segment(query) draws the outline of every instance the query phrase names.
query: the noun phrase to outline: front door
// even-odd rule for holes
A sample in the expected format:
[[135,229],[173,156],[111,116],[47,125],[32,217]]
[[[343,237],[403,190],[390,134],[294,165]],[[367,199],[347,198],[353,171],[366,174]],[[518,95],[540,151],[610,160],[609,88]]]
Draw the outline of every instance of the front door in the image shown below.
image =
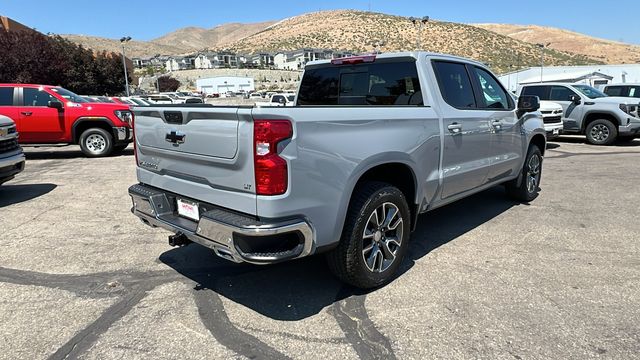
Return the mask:
[[563,110],[563,116],[564,130],[571,131],[581,131],[580,126],[584,109],[584,104],[575,104],[570,98],[575,95],[582,99],[581,96],[568,87],[560,85],[554,85],[549,87],[549,94],[548,99],[542,99],[552,101],[562,106]]
[[18,130],[20,134],[21,141],[27,143],[44,143],[57,142],[64,139],[64,113],[54,108],[48,107],[49,101],[61,101],[42,88],[36,88],[24,87],[22,95],[22,105],[19,109],[20,113],[19,126]]
[[516,105],[514,100],[495,77],[485,69],[475,66],[471,70],[472,78],[475,82],[478,106],[484,110],[492,133],[489,153],[491,164],[487,179],[487,183],[495,183],[518,173],[522,160],[523,147],[522,126],[520,119],[516,115],[515,109]]
[[441,198],[446,199],[480,187],[485,183],[490,164],[489,153],[489,145],[491,141],[491,131],[486,112],[478,109],[469,73],[465,64],[447,61],[434,61],[433,65],[440,87],[442,98],[451,108],[443,107],[444,144],[442,165],[443,175],[443,182]]

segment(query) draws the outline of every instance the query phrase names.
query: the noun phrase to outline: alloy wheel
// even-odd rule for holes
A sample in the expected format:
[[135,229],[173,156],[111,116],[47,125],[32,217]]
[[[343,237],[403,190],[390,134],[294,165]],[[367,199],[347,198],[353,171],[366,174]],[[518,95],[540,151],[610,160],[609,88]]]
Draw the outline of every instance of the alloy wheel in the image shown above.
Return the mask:
[[599,142],[603,142],[607,140],[610,135],[610,131],[608,127],[606,125],[602,124],[595,124],[597,125],[593,126],[590,132],[591,137],[595,140]]
[[527,167],[527,191],[530,193],[534,193],[538,185],[540,180],[541,168],[541,159],[539,155],[535,154],[529,160]]
[[389,202],[385,202],[374,210],[369,217],[365,226],[363,233],[363,247],[362,254],[364,262],[369,271],[377,273],[385,272],[394,262],[403,240],[403,220],[398,207],[394,204]]
[[102,135],[98,134],[92,134],[85,139],[85,144],[87,148],[88,149],[94,153],[101,153],[105,149],[107,144],[106,140]]

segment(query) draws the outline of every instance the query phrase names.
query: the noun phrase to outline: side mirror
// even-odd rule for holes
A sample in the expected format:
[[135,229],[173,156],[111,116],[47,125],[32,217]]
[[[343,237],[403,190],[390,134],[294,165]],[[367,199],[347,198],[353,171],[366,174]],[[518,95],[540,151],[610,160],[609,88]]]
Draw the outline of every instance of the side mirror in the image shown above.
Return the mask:
[[579,96],[575,95],[571,95],[569,98],[569,100],[573,102],[576,105],[580,105],[581,103],[581,98]]
[[63,105],[61,102],[57,101],[49,101],[47,105],[48,107],[57,109],[59,110],[63,110]]
[[540,107],[540,101],[538,96],[526,95],[521,95],[518,99],[518,110],[523,113],[537,111]]

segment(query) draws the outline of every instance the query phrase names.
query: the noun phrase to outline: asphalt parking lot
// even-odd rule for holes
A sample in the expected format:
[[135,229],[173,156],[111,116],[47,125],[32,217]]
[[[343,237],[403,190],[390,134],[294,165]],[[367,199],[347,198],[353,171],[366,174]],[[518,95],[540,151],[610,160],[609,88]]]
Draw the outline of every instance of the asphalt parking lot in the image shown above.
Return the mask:
[[541,197],[528,206],[507,201],[501,188],[492,189],[422,217],[400,276],[387,287],[366,293],[342,285],[330,275],[321,256],[268,267],[232,264],[215,256],[213,252],[197,245],[174,249],[167,246],[167,232],[142,225],[131,213],[127,187],[135,182],[134,160],[130,149],[121,156],[101,159],[85,159],[76,147],[27,149],[27,169],[14,180],[0,187],[0,359],[82,358],[91,359],[212,359],[243,358],[346,359],[350,358],[419,359],[640,359],[640,233],[638,180],[640,176],[640,139],[625,146],[593,147],[576,138],[569,137],[550,144],[544,163]]

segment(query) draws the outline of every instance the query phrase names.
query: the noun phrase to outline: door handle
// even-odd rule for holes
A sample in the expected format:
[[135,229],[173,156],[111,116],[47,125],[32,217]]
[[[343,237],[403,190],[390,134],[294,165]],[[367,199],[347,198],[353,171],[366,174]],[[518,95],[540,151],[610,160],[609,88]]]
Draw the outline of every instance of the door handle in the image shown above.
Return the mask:
[[457,134],[461,134],[462,130],[462,125],[458,123],[453,123],[449,125],[447,127],[450,132],[455,135]]
[[492,122],[491,120],[491,125],[494,129],[496,131],[501,131],[502,129],[502,122],[498,120],[493,120]]
[[21,114],[27,116],[31,116],[32,114],[33,113],[28,111],[25,111],[21,112]]

